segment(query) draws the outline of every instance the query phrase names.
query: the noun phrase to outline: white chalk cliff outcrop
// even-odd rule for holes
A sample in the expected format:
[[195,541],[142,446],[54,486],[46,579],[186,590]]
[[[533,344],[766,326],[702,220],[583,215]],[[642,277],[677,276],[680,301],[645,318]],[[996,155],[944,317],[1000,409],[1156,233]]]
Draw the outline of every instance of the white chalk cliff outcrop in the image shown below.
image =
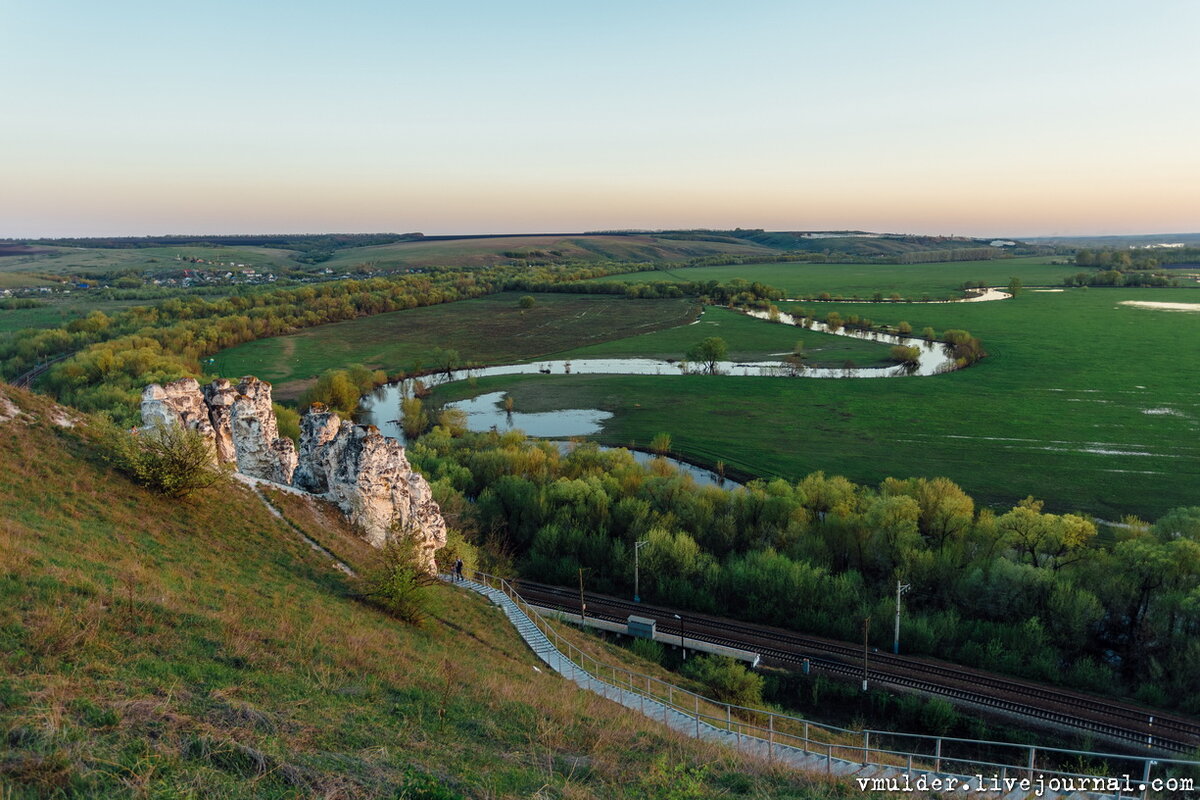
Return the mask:
[[194,378],[184,378],[164,385],[152,384],[143,391],[141,405],[143,424],[147,427],[178,424],[197,431],[213,444],[215,463],[233,463],[242,474],[289,485],[296,465],[295,444],[289,439],[279,437],[272,405],[270,385],[249,376],[235,387],[223,379],[202,388]]
[[143,391],[141,407],[144,426],[179,424],[201,433],[213,443],[215,462],[235,464],[237,472],[291,486],[334,501],[370,543],[378,547],[403,539],[413,540],[422,564],[433,571],[435,550],[446,544],[446,525],[427,481],[410,466],[401,443],[383,436],[373,427],[357,426],[316,403],[302,420],[299,453],[290,438],[280,438],[272,406],[270,384],[248,376],[235,386],[221,378],[204,387],[191,377],[162,385],[152,384]]
[[398,441],[385,437],[373,426],[357,426],[316,404],[301,420],[300,463],[296,477],[297,488],[324,495],[337,504],[371,544],[381,547],[396,539],[412,539],[417,546],[420,560],[432,568],[434,551],[446,544],[446,526],[428,483],[407,461],[404,448]]

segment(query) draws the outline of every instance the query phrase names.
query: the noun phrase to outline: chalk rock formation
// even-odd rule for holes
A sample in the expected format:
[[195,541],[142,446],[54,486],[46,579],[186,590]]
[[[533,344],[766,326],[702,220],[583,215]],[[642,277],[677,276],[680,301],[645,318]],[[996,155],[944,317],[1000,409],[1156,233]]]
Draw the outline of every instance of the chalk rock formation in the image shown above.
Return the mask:
[[235,463],[237,459],[232,432],[232,408],[237,394],[227,379],[218,379],[203,388],[204,401],[208,407],[209,416],[214,432],[214,442],[220,463]]
[[141,411],[144,427],[179,425],[198,432],[210,441],[214,441],[214,433],[206,403],[198,382],[192,378],[183,378],[163,385],[151,384],[144,389],[141,401]]
[[370,543],[378,547],[407,538],[415,543],[420,563],[431,572],[434,568],[434,551],[446,544],[446,525],[427,481],[410,466],[400,442],[382,436],[376,428],[355,425],[316,403],[302,419],[299,453],[290,438],[280,438],[272,405],[270,384],[248,376],[235,386],[221,378],[202,388],[195,379],[186,378],[160,386],[153,383],[143,391],[141,409],[145,426],[179,424],[198,431],[213,443],[216,463],[235,463],[239,473],[289,485],[324,496],[336,503]]
[[295,444],[289,439],[279,437],[271,400],[271,385],[254,378],[246,378],[235,388],[222,379],[202,388],[194,378],[184,378],[164,385],[152,384],[143,391],[141,409],[144,426],[180,425],[199,432],[213,444],[215,463],[236,463],[238,471],[248,475],[290,485],[296,462]]
[[237,385],[231,409],[230,425],[239,473],[290,485],[297,461],[294,443],[289,439],[281,439],[278,434],[277,423],[272,406],[271,385],[252,377],[246,377]]
[[315,494],[325,494],[328,490],[328,480],[321,450],[338,435],[342,423],[338,415],[330,411],[322,404],[315,402],[301,420],[301,433],[297,468],[293,476],[293,484],[298,488]]
[[433,552],[446,544],[446,525],[427,481],[410,466],[400,442],[382,436],[374,426],[357,426],[318,406],[302,419],[300,467],[297,472],[298,487],[322,493],[338,505],[371,544],[380,548],[393,541],[409,539],[415,543],[419,559],[426,569],[433,570]]

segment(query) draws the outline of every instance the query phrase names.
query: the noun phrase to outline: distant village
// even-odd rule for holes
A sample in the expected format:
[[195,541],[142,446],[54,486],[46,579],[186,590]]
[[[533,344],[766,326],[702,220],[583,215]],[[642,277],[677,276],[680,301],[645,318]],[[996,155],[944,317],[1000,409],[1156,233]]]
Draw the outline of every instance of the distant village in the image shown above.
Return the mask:
[[[32,287],[0,288],[0,298],[21,297],[57,296],[102,289],[133,289],[154,287],[166,289],[188,289],[204,287],[270,285],[280,281],[287,285],[313,283],[352,278],[365,278],[389,274],[425,272],[423,267],[404,267],[382,270],[360,268],[352,271],[337,272],[327,267],[306,271],[288,271],[277,276],[275,272],[261,271],[253,265],[232,261],[220,261],[181,255],[177,255],[174,262],[197,266],[175,267],[146,271],[138,278],[127,275],[115,278],[99,277],[65,276],[56,284]],[[122,281],[137,281],[137,286],[122,285]]]

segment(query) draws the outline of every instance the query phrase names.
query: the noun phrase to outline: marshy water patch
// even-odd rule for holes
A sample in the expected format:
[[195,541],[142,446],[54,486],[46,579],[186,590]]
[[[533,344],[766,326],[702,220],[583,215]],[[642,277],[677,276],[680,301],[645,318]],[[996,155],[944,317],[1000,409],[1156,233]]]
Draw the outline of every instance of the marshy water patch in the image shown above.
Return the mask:
[[1153,301],[1142,301],[1124,300],[1118,304],[1126,306],[1156,310],[1179,312],[1200,312],[1200,303],[1163,302]]

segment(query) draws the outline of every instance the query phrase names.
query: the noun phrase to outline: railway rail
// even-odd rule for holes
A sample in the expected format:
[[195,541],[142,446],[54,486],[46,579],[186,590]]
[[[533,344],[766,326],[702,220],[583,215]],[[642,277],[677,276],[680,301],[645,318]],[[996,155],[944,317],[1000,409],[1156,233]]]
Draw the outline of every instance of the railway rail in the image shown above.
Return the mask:
[[70,352],[58,356],[54,358],[39,364],[12,380],[11,384],[19,388],[29,389],[34,382],[43,375],[54,365],[74,355],[76,352]]
[[[1200,721],[1108,699],[1006,677],[925,658],[870,651],[865,676],[868,681],[942,697],[948,700],[1094,734],[1135,749],[1190,754],[1200,749]],[[811,669],[835,675],[860,678],[864,676],[863,646],[760,625],[586,592],[585,599],[587,616],[624,623],[630,614],[656,619],[660,631],[680,632],[689,638],[754,651],[761,655],[763,663],[794,669],[808,663]],[[578,612],[580,601],[579,591],[530,581],[518,581],[519,591],[533,604]]]

